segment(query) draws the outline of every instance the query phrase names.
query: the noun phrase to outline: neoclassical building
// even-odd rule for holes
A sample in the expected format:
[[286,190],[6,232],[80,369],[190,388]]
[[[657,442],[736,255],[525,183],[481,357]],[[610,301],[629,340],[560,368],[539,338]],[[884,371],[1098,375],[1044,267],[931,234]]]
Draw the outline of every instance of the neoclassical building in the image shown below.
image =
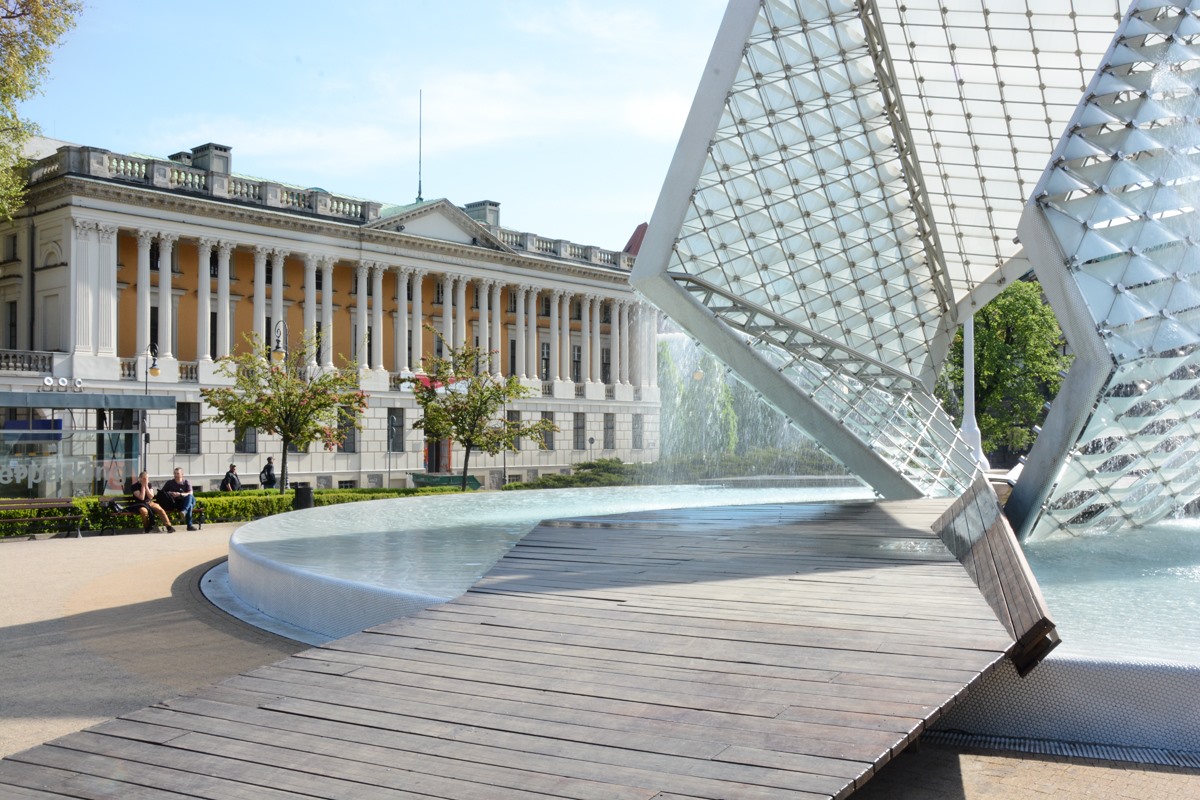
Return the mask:
[[[160,160],[44,140],[31,171],[27,204],[11,222],[0,224],[0,389],[7,390],[5,456],[24,456],[17,442],[43,456],[114,462],[126,473],[140,460],[157,479],[181,465],[194,481],[213,488],[232,462],[250,484],[268,455],[278,455],[280,442],[252,430],[239,439],[226,426],[209,423],[199,389],[222,382],[216,361],[246,346],[244,332],[258,332],[269,345],[282,336],[295,348],[305,335],[321,344],[310,358],[312,367],[335,367],[353,359],[370,399],[364,425],[335,453],[314,446],[289,458],[290,478],[317,486],[404,484],[411,473],[454,471],[461,455],[452,443],[428,442],[412,424],[421,414],[401,379],[421,372],[424,358],[441,351],[442,342],[475,344],[493,354],[490,370],[519,377],[534,393],[505,411],[512,419],[550,418],[560,429],[542,448],[525,441],[518,453],[472,457],[472,472],[487,486],[568,470],[578,462],[599,457],[650,462],[658,453],[657,311],[634,296],[627,279],[634,256],[502,228],[496,202],[482,201],[459,207],[441,198],[394,206],[233,174],[231,148],[210,143]],[[30,422],[52,430],[89,432],[87,436],[61,436],[57,446],[30,446]],[[72,410],[71,395],[108,397],[81,403],[90,411]],[[41,494],[82,490],[76,478]],[[155,409],[153,395],[174,400]]]

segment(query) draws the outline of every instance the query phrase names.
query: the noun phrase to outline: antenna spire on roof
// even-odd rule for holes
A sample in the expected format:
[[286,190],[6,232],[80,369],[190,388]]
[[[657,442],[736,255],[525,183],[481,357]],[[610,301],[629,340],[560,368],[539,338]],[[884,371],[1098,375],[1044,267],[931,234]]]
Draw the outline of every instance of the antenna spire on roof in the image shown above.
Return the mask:
[[423,148],[423,90],[419,90],[418,136],[418,189],[416,199],[418,203],[423,201],[422,192],[422,168]]

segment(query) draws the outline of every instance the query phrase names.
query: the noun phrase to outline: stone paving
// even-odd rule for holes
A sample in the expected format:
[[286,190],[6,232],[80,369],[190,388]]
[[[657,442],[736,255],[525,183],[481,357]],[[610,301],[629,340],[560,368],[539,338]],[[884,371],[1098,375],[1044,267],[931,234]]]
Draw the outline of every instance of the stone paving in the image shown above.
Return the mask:
[[[202,574],[225,555],[232,525],[211,525],[197,533],[153,534],[0,543],[0,695],[0,756],[4,756],[275,661],[306,646],[258,630],[224,614],[209,604],[197,588]],[[1004,800],[1045,797],[1060,800],[1090,798],[1200,800],[1200,771],[1174,768],[952,748],[925,744],[901,754],[855,796],[856,800]]]

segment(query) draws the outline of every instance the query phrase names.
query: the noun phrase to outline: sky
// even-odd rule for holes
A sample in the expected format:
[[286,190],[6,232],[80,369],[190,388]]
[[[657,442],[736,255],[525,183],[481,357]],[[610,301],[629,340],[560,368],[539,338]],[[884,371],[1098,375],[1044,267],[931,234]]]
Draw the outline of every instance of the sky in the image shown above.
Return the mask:
[[55,53],[40,95],[21,105],[21,114],[40,125],[45,136],[122,153],[164,157],[209,142],[231,146],[235,173],[388,203],[411,203],[418,196],[448,199],[458,205],[484,199],[499,202],[502,226],[619,251],[638,224],[649,220],[724,10],[724,0],[352,0],[336,4],[311,0],[209,0],[201,4],[144,0],[86,0],[87,6]]

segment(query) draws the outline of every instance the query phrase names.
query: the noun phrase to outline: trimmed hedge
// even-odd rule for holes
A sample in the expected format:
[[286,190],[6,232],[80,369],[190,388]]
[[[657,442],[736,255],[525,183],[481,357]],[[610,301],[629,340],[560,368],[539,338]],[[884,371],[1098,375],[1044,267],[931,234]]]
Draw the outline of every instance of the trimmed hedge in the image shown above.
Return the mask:
[[[283,493],[268,488],[235,492],[196,492],[197,501],[203,502],[206,522],[248,521],[293,510],[294,491],[290,490]],[[314,490],[314,507],[351,502],[434,494],[457,493],[457,488],[431,487],[418,489],[342,489]],[[72,504],[84,518],[80,522],[81,530],[100,531],[109,527],[119,530],[132,528],[129,515],[114,515],[106,509],[105,504],[114,497],[73,497]],[[30,523],[24,520],[36,514],[46,515],[52,512],[37,512],[17,510],[0,510],[0,538],[25,536],[37,532],[63,530],[62,526],[56,526],[50,522],[40,524],[36,530],[31,530]],[[56,516],[69,515],[65,510],[53,512]]]

